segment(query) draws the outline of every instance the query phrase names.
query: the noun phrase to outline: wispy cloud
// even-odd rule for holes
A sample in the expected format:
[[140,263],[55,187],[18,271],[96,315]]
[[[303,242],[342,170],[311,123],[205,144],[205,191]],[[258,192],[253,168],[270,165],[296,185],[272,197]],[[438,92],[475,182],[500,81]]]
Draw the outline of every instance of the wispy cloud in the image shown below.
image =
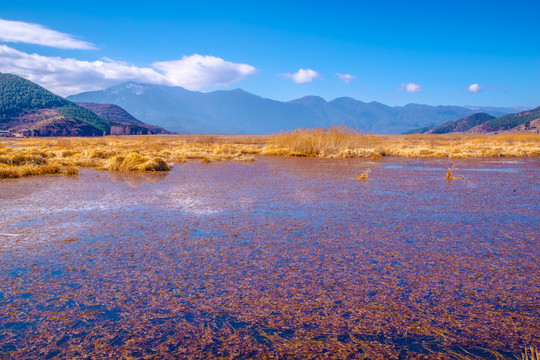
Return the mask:
[[73,36],[53,30],[38,24],[0,19],[0,41],[5,42],[22,43],[42,45],[62,49],[81,49],[85,50],[90,49],[96,49],[95,45],[88,42],[76,39]]
[[76,59],[44,56],[37,54],[31,54],[14,49],[5,45],[0,45],[0,72],[16,74],[35,82],[60,95],[68,95],[86,91],[102,89],[127,81],[135,81],[145,83],[180,86],[193,90],[197,90],[206,86],[227,86],[248,76],[256,73],[256,69],[250,65],[232,63],[216,57],[197,55],[185,56],[180,60],[153,63],[151,67],[140,67],[109,59],[93,61],[84,61]]
[[296,83],[298,84],[311,82],[316,79],[321,77],[319,73],[313,70],[308,68],[309,69],[300,69],[295,73],[290,73],[282,74],[283,77],[291,79]]
[[356,76],[354,76],[348,73],[343,74],[341,73],[336,73],[336,75],[339,79],[345,83],[348,83],[353,80],[356,79]]
[[486,86],[488,86],[488,88],[500,91],[501,93],[505,94],[510,90],[509,86],[508,88],[506,88],[500,85],[496,84],[491,84]]
[[477,93],[481,91],[482,89],[482,87],[477,83],[473,83],[475,84],[472,84],[466,88],[465,87],[465,91],[467,91],[473,93]]
[[152,65],[155,69],[162,71],[166,78],[176,85],[192,90],[197,90],[203,87],[210,86],[219,86],[228,87],[232,84],[241,80],[251,75],[255,75],[257,71],[255,67],[245,64],[233,63],[214,56],[206,56],[195,54],[190,56],[185,56],[180,60],[156,62]]
[[402,83],[400,87],[400,88],[397,89],[397,91],[405,91],[409,93],[413,93],[420,92],[422,89],[421,85],[414,83]]

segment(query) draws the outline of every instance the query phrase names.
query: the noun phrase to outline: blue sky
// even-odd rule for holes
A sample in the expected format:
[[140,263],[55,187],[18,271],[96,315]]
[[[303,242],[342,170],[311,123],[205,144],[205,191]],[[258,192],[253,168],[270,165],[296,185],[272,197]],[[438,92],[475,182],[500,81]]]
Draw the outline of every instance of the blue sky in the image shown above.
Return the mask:
[[539,1],[368,1],[307,1],[258,3],[253,1],[206,2],[68,1],[37,1],[19,0],[0,6],[0,71],[22,75],[62,95],[69,95],[80,91],[100,89],[129,80],[183,86],[192,90],[210,91],[215,89],[240,88],[261,96],[279,100],[289,100],[307,95],[318,95],[328,100],[347,95],[363,101],[377,101],[391,105],[402,105],[413,102],[435,105],[540,106],[540,28],[537,24],[540,5]]

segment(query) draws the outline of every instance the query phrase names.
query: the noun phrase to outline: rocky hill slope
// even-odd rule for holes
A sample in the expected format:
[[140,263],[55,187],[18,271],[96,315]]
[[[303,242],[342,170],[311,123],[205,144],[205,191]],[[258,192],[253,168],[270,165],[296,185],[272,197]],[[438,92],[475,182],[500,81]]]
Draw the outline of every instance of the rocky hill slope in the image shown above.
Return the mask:
[[82,102],[76,103],[76,104],[93,112],[108,123],[110,124],[110,135],[129,135],[152,134],[171,134],[171,132],[158,126],[147,124],[135,118],[121,107],[113,104],[105,104]]

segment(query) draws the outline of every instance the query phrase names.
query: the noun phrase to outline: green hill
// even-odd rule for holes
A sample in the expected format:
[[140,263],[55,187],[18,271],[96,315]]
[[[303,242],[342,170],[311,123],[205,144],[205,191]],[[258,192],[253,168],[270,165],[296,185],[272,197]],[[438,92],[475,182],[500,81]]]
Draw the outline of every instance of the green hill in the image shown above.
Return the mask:
[[484,123],[493,119],[496,117],[483,113],[477,113],[453,122],[448,122],[435,127],[430,133],[437,134],[444,134],[454,132],[464,132],[474,127]]
[[54,109],[56,113],[62,117],[72,119],[76,121],[90,126],[106,134],[110,133],[110,128],[106,121],[100,118],[90,110],[81,107],[72,102],[61,97],[30,81],[15,75],[0,73],[0,123],[5,128],[14,127],[25,123],[25,116],[33,114],[45,109]]
[[513,114],[504,115],[495,119],[493,119],[481,125],[482,130],[488,132],[503,131],[518,127],[519,126],[540,118],[540,106],[534,109]]
[[0,74],[0,119],[7,119],[10,115],[15,115],[25,110],[30,110],[48,108],[55,108],[64,106],[68,106],[71,102],[54,94],[34,83],[18,76],[9,74]]
[[530,124],[535,120],[540,119],[540,107],[517,113],[504,115],[497,118],[485,113],[478,113],[468,116],[456,121],[449,122],[433,127],[427,127],[411,130],[404,134],[419,134],[423,133],[432,134],[461,133],[474,133],[513,132],[534,131],[536,125],[531,128]]

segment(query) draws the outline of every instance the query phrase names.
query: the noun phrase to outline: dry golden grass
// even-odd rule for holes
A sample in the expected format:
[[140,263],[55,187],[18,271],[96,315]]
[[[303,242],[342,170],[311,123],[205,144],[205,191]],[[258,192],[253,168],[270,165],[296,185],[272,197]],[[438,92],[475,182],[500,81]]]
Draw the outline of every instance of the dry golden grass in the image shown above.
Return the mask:
[[449,181],[452,180],[462,179],[459,177],[453,176],[453,171],[457,170],[453,168],[449,168],[445,176],[445,179]]
[[513,157],[540,156],[540,134],[465,135],[461,134],[439,135],[375,135],[363,134],[355,130],[343,127],[327,129],[304,129],[267,136],[245,135],[171,135],[149,136],[111,136],[95,138],[36,138],[0,140],[0,178],[12,178],[35,175],[53,174],[76,175],[81,167],[112,171],[133,171],[146,172],[171,170],[172,164],[195,160],[204,163],[219,161],[254,161],[253,155],[296,156],[336,158],[397,156],[414,157],[449,157],[454,158],[508,156]]
[[131,136],[129,137],[76,138],[29,138],[25,139],[0,141],[0,178],[16,178],[25,176],[50,174],[77,175],[80,167],[87,167],[100,170],[149,172],[156,171],[171,171],[173,163],[195,160],[207,163],[218,161],[254,161],[252,154],[258,154],[262,145],[255,142],[249,136],[242,138],[237,137],[207,136]]
[[366,170],[360,175],[355,178],[358,180],[363,181],[367,181],[369,177],[368,176],[371,171],[372,170],[368,169]]
[[507,156],[512,157],[540,156],[540,135],[536,134],[517,133],[493,135],[461,134],[436,135],[432,134],[404,135],[377,135],[363,134],[351,129],[338,127],[327,129],[302,129],[271,136],[267,146],[261,153],[269,155],[304,156],[312,156],[332,158],[365,157],[377,158],[383,156],[428,157],[449,157],[454,158]]

